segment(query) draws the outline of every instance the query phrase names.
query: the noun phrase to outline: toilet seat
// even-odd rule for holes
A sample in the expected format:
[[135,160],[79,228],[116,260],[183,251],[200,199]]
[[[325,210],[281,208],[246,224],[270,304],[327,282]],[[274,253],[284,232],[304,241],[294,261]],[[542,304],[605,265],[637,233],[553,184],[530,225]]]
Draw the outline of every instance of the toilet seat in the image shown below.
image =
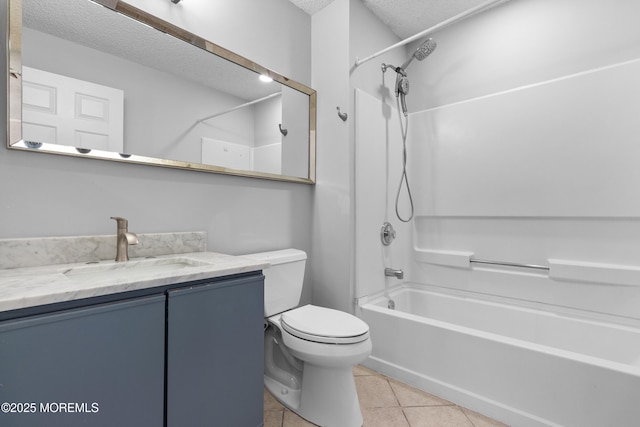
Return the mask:
[[367,324],[360,319],[348,313],[327,308],[310,305],[306,305],[286,312],[281,315],[281,325],[284,330],[295,337],[305,340],[319,343],[332,344],[352,344],[364,341],[369,338],[369,329]]

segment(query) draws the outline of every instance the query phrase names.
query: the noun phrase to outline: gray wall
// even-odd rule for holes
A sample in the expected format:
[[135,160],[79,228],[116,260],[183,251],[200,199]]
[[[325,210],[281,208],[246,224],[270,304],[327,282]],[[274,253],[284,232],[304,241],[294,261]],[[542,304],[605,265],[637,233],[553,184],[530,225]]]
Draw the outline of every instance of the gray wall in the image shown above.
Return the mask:
[[[314,303],[348,311],[354,311],[354,257],[355,221],[354,142],[355,128],[354,87],[362,87],[374,92],[379,89],[381,78],[380,64],[384,62],[397,63],[405,57],[402,49],[393,51],[357,69],[352,68],[357,56],[362,58],[397,42],[398,38],[359,0],[336,0],[313,16],[313,86],[318,92],[318,112],[317,183],[314,207],[313,261],[314,277]],[[345,123],[337,115],[336,106],[349,115]],[[384,194],[386,190],[370,185],[368,190],[377,194]],[[374,235],[380,232],[381,223],[369,231]]]
[[[128,217],[130,230],[134,232],[154,232],[204,230],[208,232],[208,250],[235,254],[289,247],[311,251],[311,205],[314,190],[312,186],[144,166],[132,165],[0,149],[0,179],[4,184],[0,192],[0,211],[2,215],[0,238],[86,235],[115,233],[115,223],[109,216]],[[310,18],[285,0],[269,3],[270,13],[289,23],[286,34],[281,31],[267,32],[246,24],[246,19],[257,19],[238,13],[237,24],[224,26],[224,32],[237,31],[237,45],[228,48],[240,47],[243,55],[260,62],[260,58],[251,58],[252,49],[263,59],[267,49],[275,52],[270,64],[261,63],[306,84],[310,79],[310,50],[291,45],[290,37],[295,37],[298,44],[310,43]],[[208,25],[202,13],[187,8],[198,4],[185,2],[179,5],[183,14],[175,19],[188,22],[192,17],[193,28],[183,22],[178,23],[194,32],[204,27],[211,28],[210,34],[200,34],[222,45],[215,33],[215,25]],[[250,1],[228,1],[229,15],[233,20],[232,8],[242,12]],[[306,280],[303,298],[309,301],[311,292],[310,280]],[[0,7],[1,15],[7,16],[4,2]],[[6,117],[6,106],[3,102],[0,113]],[[232,34],[226,34],[219,39],[229,40]],[[247,43],[251,38],[261,42],[256,44]],[[5,87],[0,89],[6,98]]]

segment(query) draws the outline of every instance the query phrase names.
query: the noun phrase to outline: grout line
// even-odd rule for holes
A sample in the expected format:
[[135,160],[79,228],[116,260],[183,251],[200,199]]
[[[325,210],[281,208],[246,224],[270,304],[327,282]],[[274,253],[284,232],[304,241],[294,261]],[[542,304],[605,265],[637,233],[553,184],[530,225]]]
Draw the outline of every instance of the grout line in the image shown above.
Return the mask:
[[403,408],[403,406],[401,403],[399,398],[390,381],[388,377],[386,376],[384,376],[388,386],[392,392],[393,395],[396,401],[398,407]]
[[408,426],[411,427],[412,427],[410,422],[408,418],[406,413],[405,412],[404,408],[402,408],[402,412],[403,416],[406,421]]
[[475,427],[475,424],[470,418],[466,411],[462,408],[460,408],[460,409],[470,423],[471,425]]

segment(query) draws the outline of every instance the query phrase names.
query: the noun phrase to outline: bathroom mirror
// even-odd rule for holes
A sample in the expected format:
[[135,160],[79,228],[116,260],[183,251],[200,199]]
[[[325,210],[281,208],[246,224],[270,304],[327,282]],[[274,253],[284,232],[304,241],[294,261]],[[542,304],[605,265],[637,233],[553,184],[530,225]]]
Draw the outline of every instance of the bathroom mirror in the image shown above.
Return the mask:
[[[9,0],[9,148],[32,152],[64,155],[313,184],[315,179],[316,94],[314,90],[119,0]],[[269,77],[265,83],[259,76]]]

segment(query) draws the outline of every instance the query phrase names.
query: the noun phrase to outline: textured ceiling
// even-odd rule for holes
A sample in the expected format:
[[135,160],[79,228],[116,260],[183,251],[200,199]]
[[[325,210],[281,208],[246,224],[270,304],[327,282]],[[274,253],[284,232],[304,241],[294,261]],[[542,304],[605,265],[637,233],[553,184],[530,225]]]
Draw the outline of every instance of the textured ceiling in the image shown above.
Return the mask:
[[[446,20],[464,11],[486,2],[486,0],[361,0],[365,5],[401,39],[405,39]],[[294,4],[309,14],[312,15],[331,3],[334,0],[289,0]]]
[[334,0],[290,0],[291,2],[310,15],[314,14],[332,2]]

